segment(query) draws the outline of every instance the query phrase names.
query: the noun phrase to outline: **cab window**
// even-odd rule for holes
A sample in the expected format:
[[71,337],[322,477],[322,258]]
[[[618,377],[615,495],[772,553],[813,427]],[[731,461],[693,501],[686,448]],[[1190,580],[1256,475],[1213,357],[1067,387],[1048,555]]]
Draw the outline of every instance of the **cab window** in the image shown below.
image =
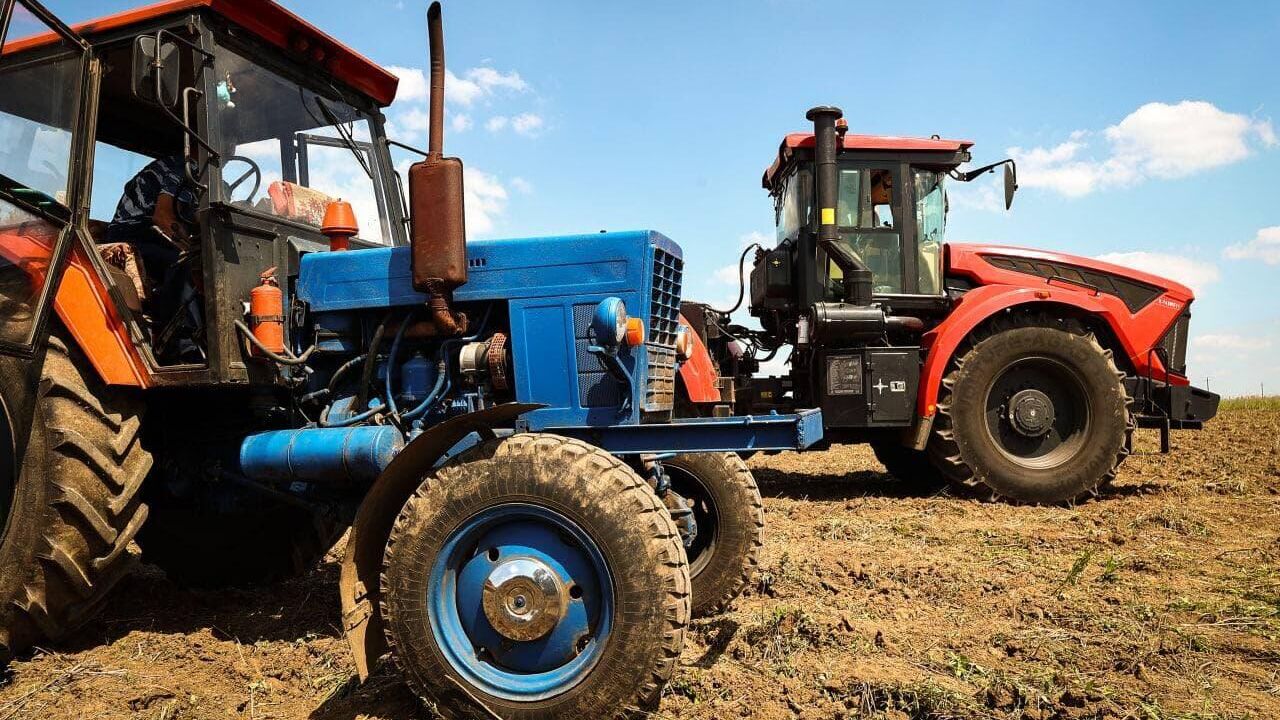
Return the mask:
[[[840,238],[873,273],[873,292],[877,294],[898,294],[903,292],[902,251],[900,220],[897,216],[898,170],[894,167],[845,167],[840,169],[837,216]],[[825,265],[827,298],[838,299],[842,291],[843,272],[823,254],[820,267]]]
[[913,173],[916,224],[918,244],[919,293],[924,294],[939,294],[941,290],[942,258],[946,216],[945,174],[938,171],[915,169]]
[[802,227],[807,224],[811,210],[808,189],[808,174],[804,172],[795,172],[787,179],[783,190],[775,199],[776,239],[778,243],[797,238]]

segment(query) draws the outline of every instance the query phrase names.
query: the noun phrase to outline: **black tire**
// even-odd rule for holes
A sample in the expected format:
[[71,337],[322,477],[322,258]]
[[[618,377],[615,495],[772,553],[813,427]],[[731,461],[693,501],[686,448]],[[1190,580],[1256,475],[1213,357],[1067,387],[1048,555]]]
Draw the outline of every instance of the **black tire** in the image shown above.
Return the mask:
[[[35,398],[26,452],[18,469],[0,552],[0,657],[5,661],[38,641],[61,639],[93,617],[108,591],[131,569],[138,555],[134,539],[147,517],[147,508],[137,496],[153,460],[138,440],[142,405],[135,391],[104,386],[95,371],[59,328],[50,337]],[[10,385],[24,380],[20,372],[0,376],[0,390],[6,398],[19,397],[23,391]]]
[[949,478],[935,466],[927,453],[903,446],[895,440],[889,439],[870,443],[877,460],[884,466],[888,474],[898,481],[908,484],[914,490],[931,493],[940,490],[949,484]]
[[[429,474],[400,513],[387,546],[382,573],[381,611],[389,644],[410,688],[445,717],[558,718],[616,717],[656,706],[662,689],[674,670],[690,615],[690,586],[687,561],[671,516],[645,482],[615,457],[582,442],[545,434],[521,434],[484,443],[454,462]],[[523,701],[496,696],[468,680],[445,656],[430,621],[429,575],[438,557],[446,557],[449,538],[482,513],[518,504],[548,509],[569,520],[593,540],[609,568],[616,605],[612,634],[602,643],[590,672],[559,693],[542,699]]]
[[154,483],[149,496],[151,515],[139,538],[143,561],[158,566],[175,583],[185,587],[205,589],[263,586],[301,575],[315,567],[346,529],[347,524],[323,512],[286,503],[250,490],[222,485],[198,498],[175,498],[154,492],[161,483]]
[[699,534],[687,550],[692,586],[692,613],[695,618],[723,612],[743,591],[757,574],[764,533],[764,514],[762,498],[751,472],[740,457],[731,453],[681,454],[663,462],[673,491],[685,499],[694,512]]
[[1095,335],[1076,322],[1030,314],[999,319],[978,335],[959,353],[944,380],[928,454],[947,476],[969,487],[986,486],[994,495],[1030,503],[1058,503],[1080,499],[1112,479],[1127,453],[1127,441],[1132,429],[1129,398],[1111,352],[1100,345]]

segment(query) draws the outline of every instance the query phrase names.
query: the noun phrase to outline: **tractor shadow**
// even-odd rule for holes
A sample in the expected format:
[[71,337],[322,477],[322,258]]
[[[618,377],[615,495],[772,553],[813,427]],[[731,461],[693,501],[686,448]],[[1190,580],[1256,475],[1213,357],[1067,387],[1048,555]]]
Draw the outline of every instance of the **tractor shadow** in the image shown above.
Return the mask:
[[341,637],[341,615],[337,592],[339,569],[335,563],[325,563],[303,576],[259,589],[190,590],[172,583],[160,569],[146,565],[139,566],[113,589],[98,616],[84,628],[58,644],[60,650],[75,652],[112,643],[137,630],[179,636],[207,630],[217,639],[247,644],[263,641],[292,641],[309,637]]
[[762,496],[803,501],[834,501],[866,497],[876,497],[901,499],[946,496],[955,496],[957,491],[950,487],[896,478],[884,472],[868,470],[856,471],[843,474],[820,474],[787,472],[769,468],[752,468]]

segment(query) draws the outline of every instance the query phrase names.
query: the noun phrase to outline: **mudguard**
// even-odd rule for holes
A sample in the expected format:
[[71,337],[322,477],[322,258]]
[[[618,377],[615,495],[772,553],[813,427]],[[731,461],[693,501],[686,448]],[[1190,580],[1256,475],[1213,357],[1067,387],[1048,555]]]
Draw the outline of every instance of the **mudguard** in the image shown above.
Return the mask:
[[717,384],[718,373],[706,347],[701,338],[682,314],[677,317],[680,325],[686,328],[693,341],[693,349],[690,358],[682,362],[679,369],[680,378],[686,391],[688,400],[695,403],[718,403],[722,398]]
[[522,414],[545,406],[531,403],[509,403],[451,419],[430,428],[407,445],[374,483],[360,505],[350,531],[342,562],[339,586],[344,630],[361,681],[368,677],[372,663],[388,651],[379,610],[380,576],[384,551],[393,525],[402,507],[419,485],[423,478],[448,451],[473,432],[492,438],[494,428],[509,424]]
[[1057,306],[1069,306],[1105,321],[1122,345],[1127,358],[1142,370],[1146,369],[1146,359],[1133,341],[1125,326],[1130,316],[1123,304],[1111,297],[1058,287],[1021,287],[1006,285],[989,285],[976,288],[966,293],[946,320],[924,335],[922,343],[927,350],[917,398],[917,414],[926,421],[936,413],[936,404],[946,368],[956,351],[973,330],[999,312],[1015,307],[1042,305],[1047,309]]

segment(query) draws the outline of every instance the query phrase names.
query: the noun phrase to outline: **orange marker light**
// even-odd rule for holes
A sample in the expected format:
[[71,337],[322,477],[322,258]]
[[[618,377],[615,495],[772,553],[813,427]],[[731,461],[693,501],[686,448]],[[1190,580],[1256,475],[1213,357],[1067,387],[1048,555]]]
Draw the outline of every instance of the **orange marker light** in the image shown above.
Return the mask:
[[349,249],[350,238],[358,234],[358,225],[351,204],[340,199],[330,202],[326,207],[321,232],[330,239],[330,251],[344,251]]
[[631,346],[641,346],[645,341],[645,331],[643,322],[640,318],[630,317],[627,322],[627,330],[625,338],[626,343]]
[[1037,290],[1034,294],[1036,298],[1041,299],[1046,299],[1051,297],[1051,293],[1046,290]]

